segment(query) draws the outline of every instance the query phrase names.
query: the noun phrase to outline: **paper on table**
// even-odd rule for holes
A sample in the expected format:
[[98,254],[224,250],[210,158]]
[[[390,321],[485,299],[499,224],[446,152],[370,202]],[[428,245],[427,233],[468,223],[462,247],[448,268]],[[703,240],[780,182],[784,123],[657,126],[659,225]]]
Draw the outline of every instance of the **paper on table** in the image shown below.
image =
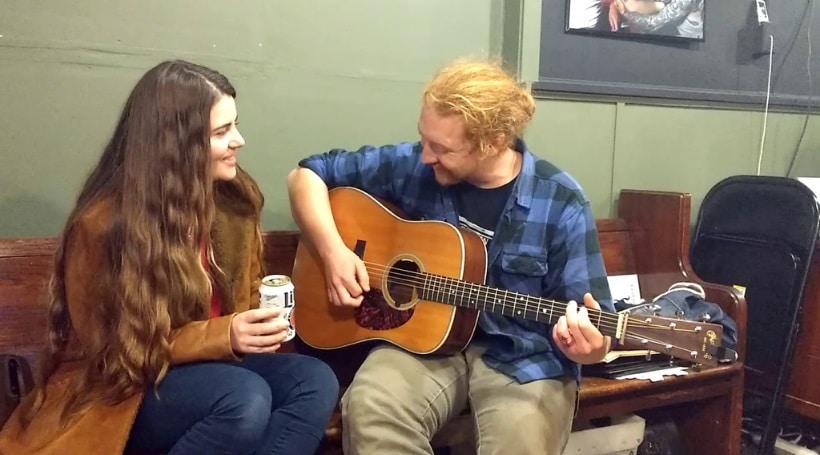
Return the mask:
[[674,367],[670,368],[640,373],[620,376],[615,379],[636,379],[649,380],[652,382],[662,381],[665,376],[682,376],[688,374],[687,367]]
[[637,304],[643,302],[640,292],[640,287],[637,274],[631,274],[629,275],[614,275],[608,276],[608,281],[613,300],[624,300],[632,304]]
[[798,177],[797,179],[811,189],[815,194],[818,199],[820,199],[820,177]]

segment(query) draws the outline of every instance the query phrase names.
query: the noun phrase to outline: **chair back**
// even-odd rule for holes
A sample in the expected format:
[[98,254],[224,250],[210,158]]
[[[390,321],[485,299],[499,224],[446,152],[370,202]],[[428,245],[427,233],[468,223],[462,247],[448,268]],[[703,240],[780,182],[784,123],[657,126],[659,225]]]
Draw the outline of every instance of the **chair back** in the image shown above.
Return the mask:
[[784,177],[762,176],[732,176],[721,181],[710,189],[702,202],[690,244],[690,261],[695,273],[706,281],[744,287],[747,305],[746,374],[746,401],[743,414],[752,413],[766,423],[759,447],[761,453],[770,453],[783,416],[782,409],[800,322],[800,306],[818,235],[820,212],[814,192],[797,180]]

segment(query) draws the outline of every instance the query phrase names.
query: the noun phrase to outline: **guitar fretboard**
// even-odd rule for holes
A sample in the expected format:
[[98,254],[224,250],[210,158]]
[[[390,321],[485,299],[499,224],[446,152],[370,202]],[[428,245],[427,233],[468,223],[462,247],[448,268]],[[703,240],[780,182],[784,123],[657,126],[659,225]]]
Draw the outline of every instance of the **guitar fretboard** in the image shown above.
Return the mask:
[[[476,284],[434,274],[423,273],[423,284],[417,288],[421,299],[513,317],[517,317],[544,323],[553,323],[566,313],[567,304],[547,299],[490,287],[485,285]],[[615,336],[617,331],[617,321],[610,320],[614,315],[604,315],[601,310],[588,309],[590,321],[605,335]]]

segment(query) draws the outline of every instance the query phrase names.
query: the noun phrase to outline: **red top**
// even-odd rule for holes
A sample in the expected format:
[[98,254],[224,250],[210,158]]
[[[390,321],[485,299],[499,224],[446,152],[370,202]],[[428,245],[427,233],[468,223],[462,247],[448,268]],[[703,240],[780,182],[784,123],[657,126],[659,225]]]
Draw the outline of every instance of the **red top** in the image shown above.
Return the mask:
[[[211,318],[222,316],[222,307],[215,281],[211,278],[212,289],[212,293],[210,305],[210,314]],[[201,252],[201,260],[206,272],[210,278],[210,274],[206,240],[203,238]]]

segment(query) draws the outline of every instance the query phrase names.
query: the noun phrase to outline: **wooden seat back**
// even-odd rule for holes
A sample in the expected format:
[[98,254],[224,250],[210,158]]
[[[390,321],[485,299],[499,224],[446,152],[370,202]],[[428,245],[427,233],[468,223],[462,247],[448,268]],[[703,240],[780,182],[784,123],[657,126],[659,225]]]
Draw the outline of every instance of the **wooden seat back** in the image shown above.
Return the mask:
[[[680,193],[625,190],[620,193],[618,218],[597,220],[598,233],[608,275],[638,274],[642,296],[653,296],[667,289],[670,284],[679,281],[700,281],[691,270],[687,256],[689,237],[689,194]],[[0,352],[21,355],[35,366],[45,340],[46,318],[45,306],[48,295],[47,285],[53,265],[53,255],[57,245],[57,238],[19,238],[15,239],[0,239],[0,346]],[[299,231],[270,231],[263,234],[264,249],[263,260],[266,273],[290,275],[299,239]],[[721,305],[741,328],[745,328],[745,307],[738,292],[724,286],[701,283],[706,287],[708,299]],[[738,350],[741,356],[744,352],[745,336],[740,336]]]
[[[617,218],[596,220],[599,238],[607,271],[611,275],[637,274],[642,295],[650,298],[665,290],[673,283],[681,281],[697,281],[707,290],[707,300],[717,303],[736,321],[739,329],[737,349],[742,362],[745,349],[746,311],[742,295],[732,288],[703,282],[693,273],[688,261],[690,195],[682,193],[625,190],[620,193]],[[637,380],[623,381],[589,377],[583,378],[579,400],[578,420],[663,408],[665,415],[673,417],[691,453],[723,454],[739,452],[743,380],[742,363],[710,369],[690,376],[670,379],[657,383]],[[0,354],[15,354],[26,358],[35,369],[46,339],[46,305],[53,258],[57,243],[56,238],[21,238],[17,239],[0,239]],[[282,350],[314,355],[326,361],[335,371],[343,387],[349,383],[370,347],[365,343],[341,350],[319,351],[305,345],[297,339],[283,346]],[[299,231],[271,231],[263,234],[263,263],[266,274],[291,274],[299,237]],[[322,454],[340,454],[340,413],[335,412],[327,429]]]

